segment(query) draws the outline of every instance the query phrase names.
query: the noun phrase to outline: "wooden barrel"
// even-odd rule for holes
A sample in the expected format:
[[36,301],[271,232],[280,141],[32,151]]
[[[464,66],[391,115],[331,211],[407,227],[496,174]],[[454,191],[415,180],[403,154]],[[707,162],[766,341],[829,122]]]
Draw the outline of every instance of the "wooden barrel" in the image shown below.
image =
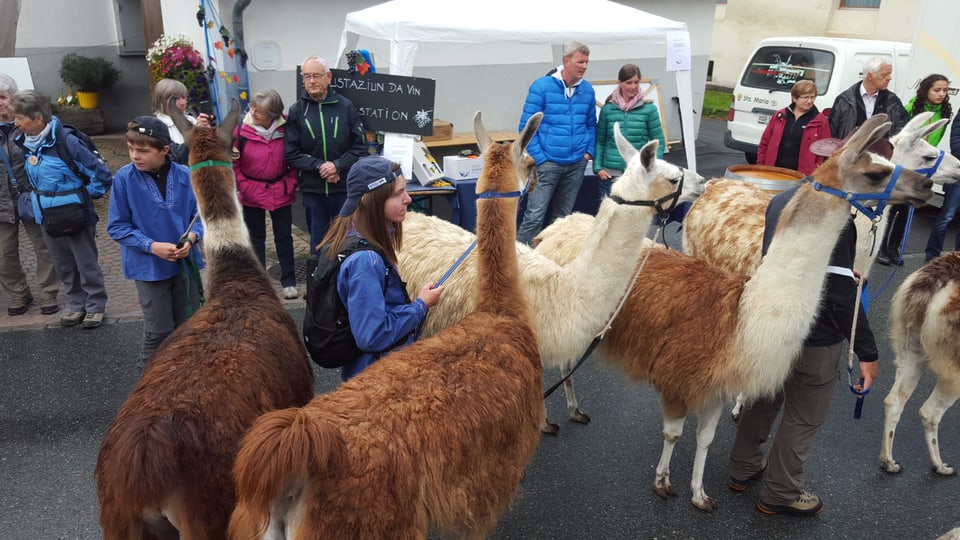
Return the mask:
[[763,190],[772,193],[777,193],[798,185],[805,176],[798,171],[775,166],[753,165],[732,165],[727,168],[724,177],[749,182]]

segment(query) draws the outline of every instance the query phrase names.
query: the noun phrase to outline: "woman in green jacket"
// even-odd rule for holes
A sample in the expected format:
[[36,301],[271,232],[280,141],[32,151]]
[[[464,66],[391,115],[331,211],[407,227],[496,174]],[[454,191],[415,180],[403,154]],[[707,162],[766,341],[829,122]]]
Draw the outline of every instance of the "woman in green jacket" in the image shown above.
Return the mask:
[[[952,111],[948,96],[949,81],[943,74],[931,74],[920,81],[916,94],[905,106],[909,119],[923,112],[930,111],[934,113],[928,124],[943,118],[950,118]],[[908,216],[907,205],[892,205],[890,209],[886,227],[876,261],[884,265],[902,265],[903,261],[900,256],[901,248],[903,244]],[[932,146],[937,146],[945,132],[946,126],[942,127],[928,135],[926,139]]]
[[640,91],[641,73],[639,67],[633,64],[625,64],[618,72],[618,85],[607,99],[600,112],[597,124],[596,143],[593,162],[593,169],[600,181],[600,201],[609,194],[612,181],[622,174],[626,166],[623,158],[617,148],[614,133],[614,125],[619,122],[621,132],[637,150],[651,140],[659,140],[657,157],[662,158],[666,146],[657,107],[651,103],[646,103]]

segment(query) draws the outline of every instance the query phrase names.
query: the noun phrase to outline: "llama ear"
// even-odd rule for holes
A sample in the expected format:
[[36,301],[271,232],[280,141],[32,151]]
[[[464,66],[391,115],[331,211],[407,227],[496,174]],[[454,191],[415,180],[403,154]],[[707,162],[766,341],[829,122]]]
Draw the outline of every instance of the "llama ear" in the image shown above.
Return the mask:
[[641,163],[645,170],[649,170],[653,167],[656,160],[657,150],[659,143],[658,139],[653,139],[643,146],[640,151]]
[[617,147],[625,163],[629,163],[637,152],[635,148],[630,143],[622,134],[619,122],[614,123],[614,134]]
[[859,158],[873,143],[882,138],[884,134],[888,132],[893,123],[887,121],[888,117],[885,113],[879,113],[872,116],[853,134],[845,145],[840,156],[840,165],[848,167],[852,166]]
[[175,106],[170,108],[169,115],[171,119],[184,138],[184,144],[189,144],[192,138],[194,127],[192,123],[188,120],[178,107]]
[[478,147],[481,154],[485,153],[492,143],[492,140],[482,122],[481,111],[477,110],[475,114],[474,119],[474,132],[478,143]]
[[519,163],[520,153],[526,148],[541,124],[543,116],[543,112],[538,112],[530,117],[527,122],[518,138],[520,145],[514,144],[515,163]]
[[220,141],[228,151],[232,148],[233,135],[240,118],[240,104],[238,99],[234,98],[230,110],[217,129],[217,136]]
[[916,135],[921,138],[925,138],[932,133],[948,123],[950,119],[941,119],[936,122],[923,126],[923,129]]

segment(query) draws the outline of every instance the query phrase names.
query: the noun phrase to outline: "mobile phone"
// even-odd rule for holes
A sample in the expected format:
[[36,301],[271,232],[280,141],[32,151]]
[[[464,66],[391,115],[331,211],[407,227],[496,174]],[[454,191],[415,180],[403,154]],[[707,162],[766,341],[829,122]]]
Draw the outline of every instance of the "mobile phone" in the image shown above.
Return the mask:
[[200,113],[205,114],[211,117],[215,116],[214,115],[212,104],[209,100],[202,100],[199,105],[199,109]]

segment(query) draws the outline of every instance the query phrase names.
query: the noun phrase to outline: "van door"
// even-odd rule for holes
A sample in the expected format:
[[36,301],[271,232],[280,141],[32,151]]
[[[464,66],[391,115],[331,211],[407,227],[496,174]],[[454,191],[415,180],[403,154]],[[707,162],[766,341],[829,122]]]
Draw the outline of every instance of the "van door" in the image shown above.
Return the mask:
[[755,164],[757,145],[768,122],[776,112],[792,103],[790,92],[793,85],[799,80],[806,79],[814,81],[817,85],[819,96],[829,91],[836,59],[834,53],[828,50],[794,45],[766,45],[758,48],[747,64],[735,89],[732,104],[732,115],[728,121],[728,129],[725,135],[725,146],[744,151],[748,162]]

